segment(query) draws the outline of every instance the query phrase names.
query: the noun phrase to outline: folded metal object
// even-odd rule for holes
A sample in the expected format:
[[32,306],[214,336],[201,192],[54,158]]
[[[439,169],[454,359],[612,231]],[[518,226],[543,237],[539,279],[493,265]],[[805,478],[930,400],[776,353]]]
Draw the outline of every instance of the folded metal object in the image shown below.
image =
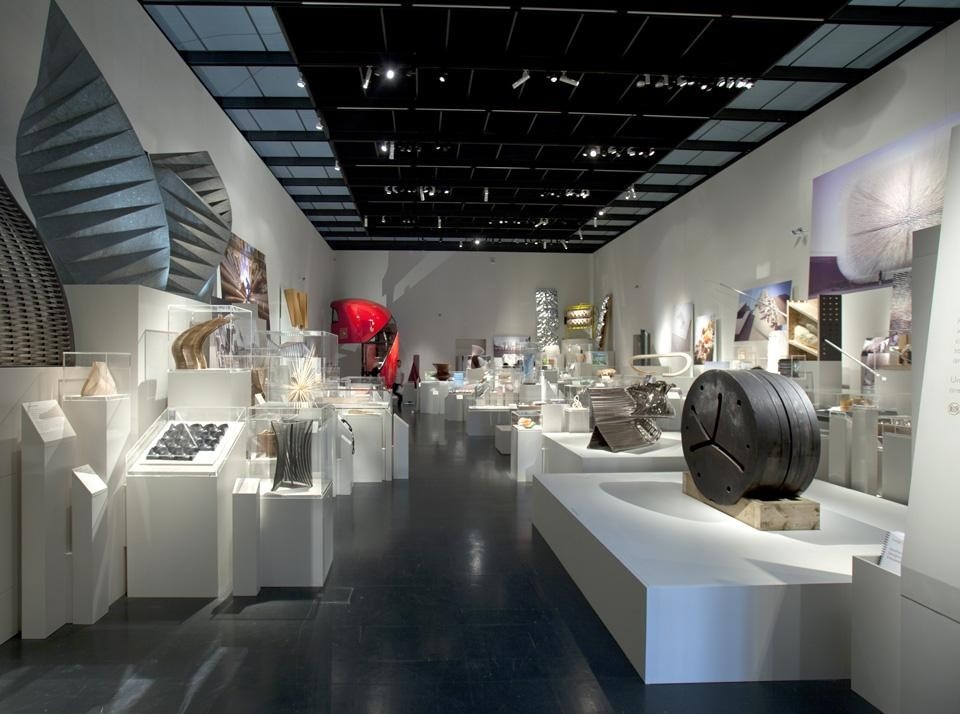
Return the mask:
[[662,432],[653,420],[648,418],[622,420],[596,423],[587,448],[610,451],[616,453],[636,449],[654,444],[660,439]]

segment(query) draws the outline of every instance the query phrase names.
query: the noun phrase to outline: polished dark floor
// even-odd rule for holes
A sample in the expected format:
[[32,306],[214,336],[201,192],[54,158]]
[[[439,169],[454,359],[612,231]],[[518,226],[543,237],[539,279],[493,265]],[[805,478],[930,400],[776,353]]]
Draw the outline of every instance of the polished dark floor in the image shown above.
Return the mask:
[[509,458],[496,454],[491,439],[465,438],[462,425],[423,415],[413,429],[412,474],[410,482],[356,486],[352,496],[336,499],[336,559],[324,591],[265,590],[258,598],[225,601],[123,600],[96,626],[63,628],[45,642],[11,641],[0,647],[0,712],[161,712],[306,712],[435,713],[754,712],[875,712],[849,689],[849,682],[645,686],[530,523],[530,489],[508,480]]

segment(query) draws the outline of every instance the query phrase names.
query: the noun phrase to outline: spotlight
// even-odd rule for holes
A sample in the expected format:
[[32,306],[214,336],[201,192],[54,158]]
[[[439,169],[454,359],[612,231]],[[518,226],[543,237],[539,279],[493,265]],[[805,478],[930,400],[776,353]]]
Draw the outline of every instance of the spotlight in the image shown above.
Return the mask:
[[421,202],[425,200],[425,193],[424,188],[425,187],[422,186],[418,187],[419,198]]
[[338,172],[341,170],[338,160],[335,160],[334,166],[334,170]]
[[316,130],[321,131],[323,131],[323,126],[322,121],[318,118],[315,124],[315,126]]
[[517,89],[530,79],[530,74],[528,70],[524,69],[521,75],[517,80],[512,83],[512,88]]
[[642,88],[650,85],[651,81],[650,74],[646,73],[636,83],[637,88]]
[[585,189],[580,192],[580,197],[583,199],[589,198],[591,192],[587,189]]
[[362,89],[367,90],[368,89],[372,73],[372,67],[367,66],[364,73],[362,83]]
[[627,148],[627,153],[629,157],[635,157],[637,153],[635,148],[631,146]]
[[561,245],[563,246],[564,250],[568,250],[569,248],[566,240],[561,240]]
[[[685,87],[688,83],[687,79],[683,76],[679,76],[677,79],[677,85],[680,87]],[[662,84],[659,79],[656,86],[661,87],[666,86],[668,82],[666,75],[664,75],[662,79],[664,80]]]
[[481,242],[482,241],[478,238],[477,238],[475,239],[474,240],[474,245],[479,246]]
[[390,161],[394,160],[395,152],[395,142],[390,140],[389,144],[389,148],[388,157]]
[[599,208],[598,214],[599,216],[603,216],[605,213],[605,209],[601,208],[600,210]]
[[450,193],[450,189],[448,188],[442,190],[444,195],[449,195]]
[[590,158],[595,158],[597,157],[599,152],[598,148],[592,146],[589,150],[588,154]]
[[648,150],[647,155],[649,157],[651,157],[655,155],[655,149],[652,147]]
[[483,190],[483,198],[484,202],[488,202],[489,200],[489,189],[485,187]]
[[578,87],[580,83],[580,80],[571,78],[567,76],[565,71],[563,71],[558,79],[558,81],[569,85],[574,87]]
[[542,242],[542,246],[545,251],[547,247],[547,243],[545,239]]
[[387,80],[392,80],[396,77],[396,73],[395,69],[391,68],[387,68],[384,75]]
[[753,88],[755,84],[753,80],[751,79],[747,79],[749,80],[745,80],[745,88],[747,89],[751,89]]
[[700,85],[700,89],[702,90],[706,90],[709,89],[709,85],[705,83],[701,83]]
[[389,149],[388,143],[386,142],[382,142],[379,147],[381,152],[386,153]]
[[365,216],[363,219],[363,225],[365,229],[368,227],[368,217]]
[[578,238],[581,240],[583,240],[582,228],[578,228],[577,231]]
[[388,195],[388,196],[392,194],[392,191],[390,186],[385,186],[384,189],[386,195]]
[[439,215],[437,218],[437,227],[438,229],[442,229],[442,219]]
[[445,83],[447,80],[447,74],[446,72],[442,72],[438,77],[438,81],[441,83]]
[[459,248],[463,249],[462,248],[463,246],[463,242],[461,239],[459,242]]
[[598,227],[598,218],[595,216],[593,219],[593,227],[596,228]]
[[381,224],[385,224],[386,222],[386,216],[381,216]]
[[549,76],[548,74],[548,79],[551,83],[555,83],[559,81],[559,76],[555,74],[550,74]]
[[306,86],[305,80],[303,79],[302,75],[298,74],[298,79],[296,83],[296,84],[299,88],[304,89]]

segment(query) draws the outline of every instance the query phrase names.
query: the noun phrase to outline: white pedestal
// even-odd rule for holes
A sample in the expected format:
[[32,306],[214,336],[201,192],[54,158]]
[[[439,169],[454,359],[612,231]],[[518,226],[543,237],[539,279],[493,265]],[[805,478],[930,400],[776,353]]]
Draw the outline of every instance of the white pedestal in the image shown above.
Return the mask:
[[226,446],[223,459],[209,471],[190,472],[176,471],[155,473],[129,471],[127,482],[128,593],[130,597],[224,597],[233,590],[233,511],[232,494],[236,481],[245,471],[245,429],[237,429],[233,443]]
[[88,464],[74,469],[71,490],[72,571],[73,623],[86,625],[93,624],[107,613],[111,601],[109,589],[110,571],[110,542],[108,536],[108,486]]
[[24,402],[21,414],[21,632],[23,639],[44,639],[72,619],[72,579],[68,529],[72,470],[76,464],[76,434],[56,401]]
[[184,407],[247,407],[251,405],[252,391],[251,370],[213,369],[200,370],[171,370],[168,375],[168,408]]
[[531,480],[533,475],[540,472],[542,464],[542,449],[543,435],[539,425],[528,429],[517,426],[511,426],[511,468],[510,475],[512,479],[518,482],[527,482]]
[[937,714],[956,714],[960,700],[960,679],[957,675],[957,663],[960,659],[960,623],[905,597],[901,597],[901,711],[910,713]]
[[828,478],[829,482],[839,486],[850,487],[851,443],[851,418],[846,414],[832,411],[829,416],[830,433],[829,446]]
[[589,409],[581,407],[577,408],[568,406],[563,406],[563,426],[562,431],[569,433],[588,433],[591,431],[589,421]]
[[541,386],[540,384],[531,385],[523,384],[519,386],[518,399],[519,403],[526,404],[531,404],[535,402],[540,401],[543,396]]
[[405,382],[402,388],[402,401],[403,405],[417,406],[417,394],[418,390],[413,382]]
[[[701,682],[842,679],[850,677],[852,611],[860,605],[852,600],[852,556],[859,554],[878,555],[885,530],[902,529],[908,511],[904,506],[821,482],[814,482],[805,494],[821,503],[821,531],[774,533],[755,530],[682,493],[679,474],[548,474],[535,477],[533,488],[533,523],[647,684]],[[932,660],[955,673],[959,651],[951,657],[915,656],[919,666],[928,666]],[[926,712],[927,708],[915,706],[908,711]]]
[[393,415],[393,478],[405,480],[409,479],[409,467],[410,433],[409,424],[397,415]]
[[881,488],[882,497],[903,504],[908,504],[912,465],[912,435],[887,432],[883,439],[883,448]]
[[494,442],[496,451],[501,454],[509,456],[512,452],[512,446],[511,439],[513,428],[511,425],[495,425]]
[[450,381],[440,381],[432,380],[422,382],[418,390],[419,406],[419,412],[426,414],[443,414],[445,409],[445,402],[450,386]]
[[541,406],[541,428],[543,432],[550,433],[555,433],[564,431],[563,426],[564,404],[548,403]]
[[240,597],[248,596],[252,597],[258,595],[260,588],[259,552],[260,514],[260,478],[237,478],[232,495],[233,513],[233,530],[234,578],[233,595]]
[[900,636],[901,614],[900,576],[878,566],[876,557],[853,557],[852,566],[851,689],[886,714],[897,714],[900,710]]
[[333,502],[331,484],[315,485],[311,488],[283,489],[271,493],[269,481],[261,484],[260,511],[260,586],[265,587],[319,587],[324,584],[333,560]]
[[879,491],[878,436],[878,408],[857,406],[852,409],[850,485],[855,490],[872,495],[877,495]]
[[334,488],[335,495],[339,496],[344,495],[349,496],[352,492],[354,453],[353,455],[354,443],[352,437],[341,433],[338,443],[338,448],[337,465]]
[[476,402],[474,397],[461,394],[447,394],[445,401],[444,412],[446,421],[465,422],[468,407],[473,405]]
[[587,448],[590,441],[590,433],[560,434],[544,434],[543,473],[592,473],[682,471],[686,468],[680,436],[678,432],[665,432],[659,441],[649,446],[631,451],[615,453],[603,450]]
[[355,447],[353,456],[352,483],[378,483],[390,479],[392,472],[392,420],[392,414],[384,410],[378,410],[367,413],[351,413],[352,410],[343,410],[340,415],[352,426]]
[[487,405],[471,405],[467,407],[466,424],[466,432],[468,436],[483,437],[495,436],[495,427],[499,425],[510,426],[510,412],[516,405],[491,406]]
[[87,464],[107,484],[108,500],[106,514],[106,533],[108,553],[107,578],[107,594],[110,605],[126,593],[126,536],[124,479],[125,475],[125,459],[132,431],[132,406],[128,395],[114,397],[66,399],[61,406],[77,434],[78,462]]

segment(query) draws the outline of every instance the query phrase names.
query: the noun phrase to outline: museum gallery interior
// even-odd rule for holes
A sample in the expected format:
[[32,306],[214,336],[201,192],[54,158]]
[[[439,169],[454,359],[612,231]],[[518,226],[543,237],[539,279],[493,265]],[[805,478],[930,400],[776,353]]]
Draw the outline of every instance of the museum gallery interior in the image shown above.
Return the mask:
[[960,430],[960,56],[960,0],[672,0],[521,3],[256,0],[0,0],[0,585],[0,712],[362,712],[366,713],[855,712],[958,714],[960,706],[960,486],[954,449]]

